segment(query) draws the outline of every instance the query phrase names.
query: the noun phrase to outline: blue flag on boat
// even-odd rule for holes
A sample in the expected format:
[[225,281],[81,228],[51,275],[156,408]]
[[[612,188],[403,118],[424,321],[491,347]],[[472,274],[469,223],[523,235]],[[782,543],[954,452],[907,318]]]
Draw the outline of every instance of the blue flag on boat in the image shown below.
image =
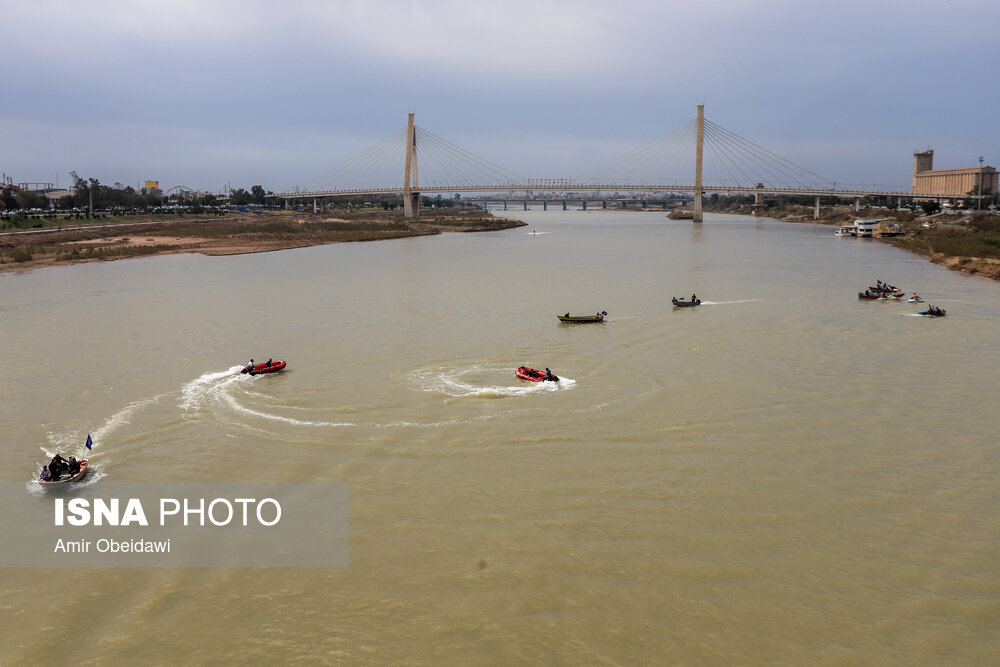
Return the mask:
[[88,437],[85,445],[86,449],[91,450],[92,450],[92,443],[93,445],[92,439],[90,434],[88,434]]

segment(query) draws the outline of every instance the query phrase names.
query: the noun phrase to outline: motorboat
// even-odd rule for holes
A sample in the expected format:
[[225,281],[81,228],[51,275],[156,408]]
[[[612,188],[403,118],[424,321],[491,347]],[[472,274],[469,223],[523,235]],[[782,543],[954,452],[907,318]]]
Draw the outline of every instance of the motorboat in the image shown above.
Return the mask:
[[561,322],[572,323],[602,322],[607,314],[606,310],[594,315],[581,316],[575,316],[568,313],[566,315],[558,316],[557,317]]
[[284,370],[286,363],[283,359],[274,361],[256,364],[251,368],[249,364],[241,370],[241,373],[253,375],[272,373]]
[[534,369],[526,366],[522,366],[516,369],[515,374],[518,378],[535,382],[551,381],[558,382],[559,378],[550,372]]
[[888,294],[894,294],[905,295],[904,291],[894,286],[884,283],[874,286],[869,286],[869,290],[873,292],[884,292]]
[[685,301],[672,297],[672,304],[676,307],[692,307],[701,305],[701,301],[700,299],[692,301]]
[[56,478],[51,478],[47,480],[41,479],[40,478],[39,483],[45,486],[55,485],[80,481],[86,474],[88,469],[88,459],[79,460],[80,468],[76,474],[65,473]]
[[946,315],[946,311],[943,309],[932,307],[931,306],[928,310],[922,311],[919,314],[923,316],[936,317],[942,317]]

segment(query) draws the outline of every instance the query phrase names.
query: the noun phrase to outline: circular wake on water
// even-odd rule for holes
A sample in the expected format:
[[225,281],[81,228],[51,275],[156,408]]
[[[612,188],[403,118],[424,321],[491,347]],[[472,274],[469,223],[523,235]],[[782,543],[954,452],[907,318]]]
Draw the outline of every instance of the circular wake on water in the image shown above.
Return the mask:
[[531,382],[514,377],[513,366],[495,366],[473,365],[460,367],[440,367],[415,370],[403,376],[403,380],[412,388],[420,391],[442,393],[453,398],[471,398],[496,399],[552,392],[569,389],[576,385],[575,380],[560,376],[560,382]]
[[[254,390],[255,378],[239,374],[240,366],[236,366],[224,371],[206,373],[185,385],[180,392],[179,405],[188,419],[196,419],[207,413],[229,423],[252,429],[246,418],[309,428],[333,428],[356,427],[381,429],[395,427],[431,428],[447,425],[480,421],[493,418],[492,416],[476,416],[429,422],[423,422],[406,419],[386,422],[352,421],[336,421],[325,419],[309,419],[308,415],[300,414],[294,417],[277,413],[273,398],[266,394]],[[537,385],[533,387],[512,387],[513,393],[523,393],[542,390]],[[455,389],[460,384],[454,384],[452,395],[476,394],[474,390]],[[311,409],[284,405],[281,411],[296,410],[300,413],[309,413]],[[486,387],[481,393],[486,396],[493,392],[493,388]],[[550,386],[557,383],[542,383]]]

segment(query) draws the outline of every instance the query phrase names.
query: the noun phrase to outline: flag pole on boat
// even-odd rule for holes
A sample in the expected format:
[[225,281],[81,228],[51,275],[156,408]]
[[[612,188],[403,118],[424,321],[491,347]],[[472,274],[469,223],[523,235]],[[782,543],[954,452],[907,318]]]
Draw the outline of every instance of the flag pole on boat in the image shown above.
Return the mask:
[[86,458],[86,450],[91,450],[92,452],[92,445],[93,443],[91,435],[89,433],[85,444],[85,451],[83,454],[83,458]]

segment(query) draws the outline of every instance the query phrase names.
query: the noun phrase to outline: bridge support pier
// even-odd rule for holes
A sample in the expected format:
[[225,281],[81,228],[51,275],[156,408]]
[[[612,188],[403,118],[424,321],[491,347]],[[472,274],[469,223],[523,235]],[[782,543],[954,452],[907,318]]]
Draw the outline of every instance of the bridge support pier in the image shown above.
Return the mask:
[[505,211],[508,210],[507,201],[508,200],[504,200],[503,202]]
[[318,202],[317,198],[313,197],[312,202],[313,214],[318,213]]
[[564,199],[562,202],[562,208],[565,212],[567,209],[567,203]]
[[856,214],[859,211],[860,207],[860,197],[856,197],[854,200],[853,209]]
[[547,201],[543,201],[543,211],[547,211]]
[[587,202],[586,200],[582,200],[582,208],[585,212],[587,209]]
[[820,217],[820,196],[816,195],[815,199],[814,216],[814,220],[818,220]]
[[524,200],[523,203],[523,210],[527,211],[528,209],[528,204],[527,200]]
[[286,198],[284,201],[284,209],[287,210],[290,208],[290,200]]
[[606,209],[608,208],[606,199],[605,201],[604,199],[602,202],[602,209]]
[[420,194],[417,192],[405,192],[403,196],[404,202],[404,218],[418,218],[419,214]]

